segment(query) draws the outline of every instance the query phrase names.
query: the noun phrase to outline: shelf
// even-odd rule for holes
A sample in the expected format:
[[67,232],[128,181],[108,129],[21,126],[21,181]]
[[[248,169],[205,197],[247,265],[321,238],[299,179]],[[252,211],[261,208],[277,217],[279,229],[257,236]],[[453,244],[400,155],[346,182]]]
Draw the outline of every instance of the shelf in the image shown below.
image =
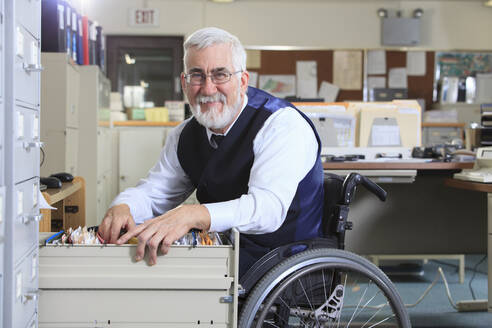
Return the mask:
[[[131,120],[129,121],[116,121],[112,122],[113,127],[114,126],[132,126],[130,127],[139,126],[144,126],[142,127],[151,126],[156,126],[173,127],[178,125],[182,122],[181,121],[175,122],[153,122],[143,121]],[[99,122],[99,126],[108,127],[110,126],[110,122]]]
[[76,228],[79,226],[85,226],[85,180],[81,177],[75,177],[72,182],[67,182],[62,184],[62,188],[58,189],[46,189],[42,193],[47,203],[56,208],[56,210],[42,209],[40,211],[43,215],[43,217],[39,224],[39,232],[52,232],[52,221],[61,221],[61,227],[66,231],[69,227]]

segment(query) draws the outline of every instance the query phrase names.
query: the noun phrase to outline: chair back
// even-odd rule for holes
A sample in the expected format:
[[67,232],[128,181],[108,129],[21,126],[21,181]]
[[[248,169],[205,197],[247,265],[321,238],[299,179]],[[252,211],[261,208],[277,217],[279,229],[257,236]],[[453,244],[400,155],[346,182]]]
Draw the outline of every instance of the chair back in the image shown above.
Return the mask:
[[342,197],[342,191],[343,183],[344,179],[338,175],[330,173],[324,173],[324,198],[323,221],[323,233],[324,237],[337,237],[336,226],[335,209],[337,204],[341,201]]

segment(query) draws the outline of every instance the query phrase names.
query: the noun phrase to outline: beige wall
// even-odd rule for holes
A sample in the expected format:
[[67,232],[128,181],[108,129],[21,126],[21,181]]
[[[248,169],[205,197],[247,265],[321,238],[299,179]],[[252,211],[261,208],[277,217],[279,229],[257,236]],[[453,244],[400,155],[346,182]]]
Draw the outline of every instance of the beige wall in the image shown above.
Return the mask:
[[[216,26],[224,28],[235,34],[248,46],[297,46],[335,48],[380,48],[381,21],[376,13],[378,8],[386,8],[391,12],[400,8],[405,16],[409,16],[415,8],[422,8],[424,12],[421,27],[421,44],[418,48],[435,49],[492,49],[492,8],[485,8],[480,0],[450,0],[446,1],[416,0],[412,1],[382,0],[263,0],[238,0],[230,4],[216,4],[206,0],[71,0],[75,6],[101,24],[107,34],[188,35],[196,29],[207,26]],[[145,6],[160,9],[160,27],[152,28],[133,28],[128,26],[128,8]]]

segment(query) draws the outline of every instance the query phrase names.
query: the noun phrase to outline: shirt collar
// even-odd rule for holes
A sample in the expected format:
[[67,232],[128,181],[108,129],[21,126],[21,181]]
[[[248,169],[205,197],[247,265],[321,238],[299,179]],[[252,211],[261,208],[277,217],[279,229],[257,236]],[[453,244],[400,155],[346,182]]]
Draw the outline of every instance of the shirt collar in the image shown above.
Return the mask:
[[[237,120],[246,106],[248,102],[248,98],[246,93],[245,92],[243,99],[243,103],[241,109],[239,113],[233,122],[225,132],[224,134],[219,134],[217,135],[222,135],[226,136],[230,130],[234,125]],[[206,128],[206,131],[209,142],[212,146],[215,146],[211,139],[212,134],[216,134],[218,133],[215,133],[208,128]]]

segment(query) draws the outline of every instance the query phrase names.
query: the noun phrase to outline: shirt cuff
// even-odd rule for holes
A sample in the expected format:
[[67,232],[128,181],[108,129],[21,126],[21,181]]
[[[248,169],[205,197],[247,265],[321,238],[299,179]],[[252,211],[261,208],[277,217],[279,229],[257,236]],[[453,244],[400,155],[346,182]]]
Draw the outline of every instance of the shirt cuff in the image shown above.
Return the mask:
[[203,204],[208,210],[211,218],[210,231],[221,232],[228,230],[235,226],[235,212],[238,205],[239,200],[233,200],[229,201],[214,203]]

